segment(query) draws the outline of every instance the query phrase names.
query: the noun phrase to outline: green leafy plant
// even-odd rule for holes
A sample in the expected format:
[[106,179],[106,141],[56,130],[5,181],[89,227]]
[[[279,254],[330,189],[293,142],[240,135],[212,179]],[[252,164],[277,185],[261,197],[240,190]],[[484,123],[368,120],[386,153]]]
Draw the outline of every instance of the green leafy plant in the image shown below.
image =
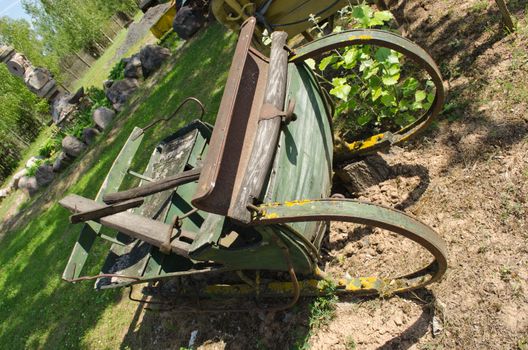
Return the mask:
[[50,165],[51,164],[51,160],[49,159],[37,159],[32,165],[31,167],[27,168],[27,176],[32,177],[30,176],[35,176],[37,170],[41,165],[46,164]]
[[70,135],[80,139],[82,138],[83,130],[93,124],[92,116],[94,111],[98,108],[103,107],[110,107],[111,105],[103,90],[93,87],[86,90],[86,95],[90,101],[90,105],[87,107],[81,108],[73,119],[73,123],[64,128],[61,133],[63,137],[67,135]]
[[108,79],[113,80],[119,80],[124,79],[124,72],[126,64],[124,60],[121,59],[121,60],[114,65],[110,72],[108,76]]
[[[367,45],[356,45],[339,50],[331,51],[315,66],[319,72],[319,76],[334,98],[336,105],[334,118],[337,130],[348,142],[364,138],[383,131],[396,131],[415,121],[417,117],[430,107],[435,97],[434,84],[429,80],[422,78],[419,71],[411,67],[404,66],[406,62],[402,54],[391,49]],[[356,6],[348,6],[340,12],[344,28],[367,28],[380,27],[385,30],[393,17],[389,11],[376,11],[365,4]],[[334,31],[343,31],[343,26],[337,26]],[[317,28],[322,34],[322,27]]]
[[61,148],[61,138],[56,136],[51,136],[44,144],[39,150],[38,152],[39,156],[43,157],[44,158],[49,158],[56,154]]
[[172,29],[165,34],[159,39],[157,44],[160,46],[167,48],[173,52],[175,52],[178,47],[184,42],[182,40]]
[[329,324],[329,322],[335,318],[335,314],[338,298],[335,291],[336,286],[327,281],[320,281],[323,285],[321,288],[327,292],[327,294],[323,296],[317,298],[311,303],[310,307],[310,312],[309,325],[311,330],[321,328],[321,327]]
[[90,109],[94,110],[100,107],[111,107],[111,103],[106,96],[104,90],[95,87],[91,87],[86,90],[86,95],[90,100],[92,104]]

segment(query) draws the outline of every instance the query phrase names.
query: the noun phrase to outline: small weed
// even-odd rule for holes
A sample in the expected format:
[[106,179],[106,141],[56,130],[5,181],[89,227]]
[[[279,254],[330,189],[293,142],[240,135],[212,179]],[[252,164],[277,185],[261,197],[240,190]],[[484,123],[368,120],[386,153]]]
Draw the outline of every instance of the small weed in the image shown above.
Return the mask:
[[505,281],[506,282],[510,281],[510,280],[512,276],[512,271],[510,267],[505,265],[504,265],[500,267],[499,272],[501,280]]
[[482,254],[488,251],[489,249],[489,247],[484,245],[483,245],[479,247],[477,253]]
[[319,297],[315,299],[310,308],[310,319],[309,323],[311,328],[317,329],[329,324],[331,320],[335,318],[335,312],[336,308],[337,296],[334,295],[330,296]]
[[440,70],[443,77],[443,78],[448,80],[457,78],[461,76],[462,75],[461,71],[460,66],[455,64],[443,62],[440,66]]
[[528,336],[524,337],[522,337],[522,338],[518,340],[517,345],[517,349],[520,350],[528,350]]
[[454,100],[452,100],[445,104],[445,106],[441,114],[444,117],[450,122],[453,122],[460,119],[463,115],[463,110],[467,108],[469,104],[467,101],[461,101],[461,102]]
[[437,343],[429,342],[431,343],[426,343],[421,346],[420,347],[421,350],[442,350],[445,348],[440,344],[435,344]]
[[345,345],[347,350],[356,350],[357,345],[355,341],[351,336],[347,336],[346,340],[345,341]]
[[485,0],[479,0],[472,5],[470,9],[471,12],[478,13],[482,12],[486,10],[489,3],[489,1]]

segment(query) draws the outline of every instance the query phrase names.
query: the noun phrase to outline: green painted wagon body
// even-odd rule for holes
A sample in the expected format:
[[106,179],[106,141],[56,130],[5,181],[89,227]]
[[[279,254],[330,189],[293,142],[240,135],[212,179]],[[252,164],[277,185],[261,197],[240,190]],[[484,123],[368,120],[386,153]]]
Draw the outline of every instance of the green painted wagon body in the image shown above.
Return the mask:
[[[322,278],[319,268],[321,243],[331,220],[346,221],[372,225],[391,230],[422,244],[435,258],[428,266],[414,273],[388,280],[357,278],[340,284],[341,291],[368,293],[391,293],[416,288],[437,280],[445,272],[446,262],[443,243],[431,229],[417,220],[395,210],[355,201],[331,198],[334,150],[332,123],[333,108],[311,69],[301,58],[324,48],[320,42],[299,50],[297,55],[289,53],[280,41],[281,34],[275,35],[270,58],[264,56],[250,46],[257,21],[251,17],[243,26],[214,128],[198,119],[162,141],[154,150],[142,178],[142,184],[135,191],[159,185],[159,181],[176,177],[174,186],[159,188],[141,201],[142,205],[127,212],[115,211],[113,192],[118,191],[143,137],[142,129],[135,129],[114,163],[102,188],[94,201],[73,195],[67,197],[60,203],[74,212],[74,216],[89,218],[99,222],[87,221],[75,246],[63,275],[64,279],[73,282],[93,277],[83,277],[81,273],[92,245],[98,236],[113,242],[96,282],[96,288],[103,289],[168,278],[211,273],[238,273],[246,285],[235,290],[252,292],[260,288],[244,277],[244,271],[259,280],[260,272],[289,272],[292,280],[286,290],[299,293],[300,289],[317,285],[310,278]],[[358,41],[380,40],[377,33],[352,32],[346,37],[337,37],[330,45],[348,45]],[[119,231],[115,238],[102,235],[100,224]],[[438,91],[438,104],[444,96]],[[309,278],[299,282],[297,275]],[[105,211],[105,215],[93,216]]]

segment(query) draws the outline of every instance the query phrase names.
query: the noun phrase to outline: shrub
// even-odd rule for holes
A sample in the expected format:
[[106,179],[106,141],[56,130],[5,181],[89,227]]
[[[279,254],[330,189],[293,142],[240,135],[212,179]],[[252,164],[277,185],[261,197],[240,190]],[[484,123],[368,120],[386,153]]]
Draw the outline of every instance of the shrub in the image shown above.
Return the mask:
[[124,79],[124,72],[126,64],[124,60],[122,58],[118,63],[117,62],[111,70],[108,76],[108,79],[113,80],[119,80]]
[[[403,66],[407,63],[402,54],[390,49],[368,45],[356,45],[328,53],[318,64],[311,61],[311,65],[319,70],[319,77],[334,98],[336,105],[334,118],[337,132],[348,142],[364,138],[383,131],[396,131],[408,125],[431,106],[435,96],[434,85],[430,80],[423,79],[421,71],[410,65]],[[386,29],[393,17],[389,11],[376,11],[366,4],[356,6],[348,6],[341,11],[341,20],[346,28],[371,28],[375,27]],[[336,27],[334,32],[341,31],[343,27]],[[323,27],[316,27],[322,33]]]

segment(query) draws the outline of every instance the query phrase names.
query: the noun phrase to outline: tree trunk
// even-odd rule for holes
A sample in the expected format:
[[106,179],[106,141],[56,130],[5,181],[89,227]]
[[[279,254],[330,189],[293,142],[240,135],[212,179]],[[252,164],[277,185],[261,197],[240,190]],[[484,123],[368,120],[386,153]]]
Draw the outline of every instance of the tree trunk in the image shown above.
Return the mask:
[[342,182],[344,187],[352,194],[356,194],[362,192],[371,186],[376,185],[388,179],[390,175],[390,167],[382,157],[378,155],[373,155],[341,167],[336,170],[336,174]]

